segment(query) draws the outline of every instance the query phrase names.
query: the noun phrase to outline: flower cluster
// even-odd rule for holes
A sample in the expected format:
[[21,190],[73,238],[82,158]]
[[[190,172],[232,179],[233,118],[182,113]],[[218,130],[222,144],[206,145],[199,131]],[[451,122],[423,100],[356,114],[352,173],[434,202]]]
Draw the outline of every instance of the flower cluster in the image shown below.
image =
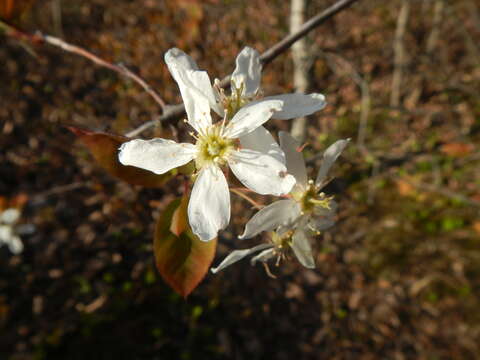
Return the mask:
[[[314,267],[310,244],[310,230],[316,232],[321,231],[332,225],[336,206],[335,202],[320,191],[329,169],[346,145],[348,140],[340,140],[325,151],[323,163],[315,182],[307,181],[306,169],[301,153],[297,151],[299,144],[285,132],[280,134],[280,146],[262,125],[270,119],[285,120],[309,115],[323,108],[326,104],[324,96],[318,93],[306,94],[296,93],[262,97],[260,89],[261,67],[260,56],[256,50],[246,46],[237,57],[235,69],[230,77],[231,90],[228,94],[221,88],[218,78],[212,84],[207,73],[199,69],[195,61],[181,50],[174,48],[165,53],[165,61],[179,88],[185,107],[188,124],[195,130],[191,134],[194,143],[178,143],[169,139],[133,140],[122,144],[119,154],[119,161],[123,164],[137,167],[161,174],[193,161],[196,169],[193,175],[194,182],[188,205],[188,219],[193,232],[203,241],[209,241],[217,237],[218,232],[226,227],[230,220],[230,199],[228,183],[224,172],[229,169],[245,187],[258,194],[288,197],[262,209],[249,221],[241,238],[250,238],[264,231],[275,230],[271,244],[263,244],[251,249],[233,251],[213,272],[217,271],[251,253],[264,250],[251,261],[265,261],[276,256],[283,256],[286,249],[291,248],[305,267]],[[218,117],[217,121],[212,120],[212,110]]]

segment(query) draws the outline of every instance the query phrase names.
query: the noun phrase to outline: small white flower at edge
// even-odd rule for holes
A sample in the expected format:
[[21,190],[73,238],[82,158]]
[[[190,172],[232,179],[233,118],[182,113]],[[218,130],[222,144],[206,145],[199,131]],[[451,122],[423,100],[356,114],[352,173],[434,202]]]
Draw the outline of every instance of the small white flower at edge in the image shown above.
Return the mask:
[[22,252],[24,247],[22,242],[20,238],[15,231],[14,226],[20,217],[20,211],[15,208],[9,208],[0,213],[0,246],[3,244],[7,245],[9,249],[12,253],[16,255]]
[[272,237],[272,243],[259,245],[249,249],[232,251],[216,268],[211,269],[213,274],[251,254],[261,251],[258,255],[252,258],[252,265],[257,261],[265,262],[276,256],[279,260],[290,247],[302,266],[309,268],[314,268],[315,264],[311,246],[311,239],[312,233],[317,233],[333,226],[337,205],[333,200],[320,191],[324,185],[328,172],[335,161],[347,145],[350,140],[339,140],[326,149],[323,155],[323,160],[315,182],[308,180],[306,168],[302,154],[297,151],[299,143],[287,133],[279,132],[280,142],[286,156],[288,171],[294,175],[297,182],[290,194],[292,198],[275,202],[263,208],[252,217],[246,225],[245,230],[240,239],[251,238],[264,231],[276,231]]

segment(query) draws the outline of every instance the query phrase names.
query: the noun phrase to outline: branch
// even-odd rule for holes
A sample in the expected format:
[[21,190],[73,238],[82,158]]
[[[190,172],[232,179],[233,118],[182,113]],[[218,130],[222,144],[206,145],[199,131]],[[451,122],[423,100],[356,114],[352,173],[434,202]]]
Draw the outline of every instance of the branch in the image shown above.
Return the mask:
[[302,27],[296,32],[287,36],[282,40],[263,53],[260,58],[264,66],[269,63],[274,59],[289,48],[295,42],[326,21],[334,16],[342,10],[350,6],[359,0],[339,0],[331,6],[302,25]]
[[[335,15],[342,10],[352,5],[359,0],[339,0],[331,6],[302,25],[298,31],[285,37],[285,38],[274,45],[263,53],[260,57],[261,62],[265,66],[281,54],[290,48],[296,41],[305,36],[311,31]],[[185,113],[185,109],[183,104],[178,104],[176,105],[168,106],[168,109],[159,117],[143,124],[139,127],[126,134],[127,137],[133,137],[150,128],[157,125],[161,122],[170,120],[178,117]],[[230,75],[221,80],[220,86],[224,87],[228,86],[230,81]]]
[[107,68],[121,75],[131,79],[143,88],[155,101],[164,112],[167,106],[157,92],[138,75],[134,73],[122,64],[114,64],[109,62],[78,46],[70,44],[61,39],[49,35],[45,35],[40,32],[36,32],[35,34],[27,34],[0,20],[0,29],[4,30],[7,35],[14,38],[36,44],[46,43],[59,48],[67,52],[76,54],[89,60],[99,66]]

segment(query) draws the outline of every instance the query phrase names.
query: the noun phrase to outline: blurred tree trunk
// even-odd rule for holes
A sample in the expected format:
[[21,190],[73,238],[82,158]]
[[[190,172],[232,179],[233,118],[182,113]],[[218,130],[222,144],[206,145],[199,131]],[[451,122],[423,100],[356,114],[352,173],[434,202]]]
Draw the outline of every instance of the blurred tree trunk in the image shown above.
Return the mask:
[[394,67],[392,81],[390,102],[390,106],[394,107],[398,107],[400,104],[402,77],[406,59],[405,58],[404,38],[408,21],[410,9],[410,0],[402,0],[401,8],[398,16],[396,29],[393,47],[394,47]]
[[438,40],[440,32],[440,28],[445,2],[445,0],[436,0],[434,6],[434,11],[432,28],[427,40],[426,49],[428,55],[432,54],[434,50]]
[[[294,68],[293,81],[295,91],[301,93],[307,93],[309,86],[308,74],[309,70],[308,56],[308,52],[305,38],[302,38],[292,45],[292,55]],[[290,21],[290,32],[295,33],[305,21],[305,13],[307,4],[307,0],[291,0]],[[306,135],[306,117],[298,118],[293,121],[291,132],[292,136],[301,142],[304,142]]]

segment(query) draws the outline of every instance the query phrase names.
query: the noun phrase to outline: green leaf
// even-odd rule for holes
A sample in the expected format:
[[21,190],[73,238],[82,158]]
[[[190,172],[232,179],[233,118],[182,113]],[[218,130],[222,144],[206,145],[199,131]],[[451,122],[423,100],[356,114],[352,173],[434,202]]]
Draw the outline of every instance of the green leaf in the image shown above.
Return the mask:
[[179,294],[185,298],[195,289],[206,274],[213,260],[215,254],[217,239],[206,242],[201,241],[198,237],[193,234],[188,224],[187,215],[188,198],[185,194],[183,197],[173,200],[166,208],[157,221],[154,242],[154,250],[157,267],[163,279]]
[[[174,169],[165,174],[157,175],[152,172],[131,166],[126,166],[121,164],[118,159],[118,149],[121,144],[130,140],[129,138],[117,135],[101,132],[94,132],[69,126],[68,129],[76,135],[90,151],[97,163],[112,175],[121,179],[133,185],[141,185],[147,187],[158,187],[162,185],[168,180],[178,173],[179,169]],[[184,168],[189,165],[187,164]]]

